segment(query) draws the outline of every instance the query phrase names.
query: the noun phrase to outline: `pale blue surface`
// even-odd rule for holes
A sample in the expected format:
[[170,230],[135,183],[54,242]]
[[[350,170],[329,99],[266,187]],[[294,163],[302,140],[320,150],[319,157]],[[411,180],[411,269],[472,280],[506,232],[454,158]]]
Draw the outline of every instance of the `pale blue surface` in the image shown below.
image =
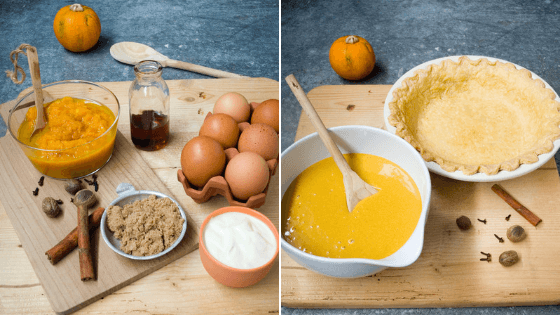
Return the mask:
[[[281,27],[282,49],[281,86],[282,108],[282,126],[281,145],[283,150],[293,143],[301,109],[283,78],[293,73],[306,92],[322,85],[365,84],[392,84],[404,73],[415,66],[429,60],[451,55],[483,55],[505,59],[531,70],[548,82],[556,91],[560,92],[560,1],[533,1],[511,0],[498,1],[466,0],[444,1],[431,0],[421,1],[354,1],[339,0],[325,1],[303,0],[283,0],[281,7],[282,18]],[[342,79],[331,69],[328,58],[328,51],[333,41],[344,35],[358,35],[364,37],[372,44],[377,60],[373,73],[363,81],[355,82]],[[382,315],[405,314],[417,315],[436,314],[467,315],[480,313],[493,315],[528,314],[560,314],[560,306],[544,306],[540,307],[435,309],[383,309],[379,310],[347,309],[328,310],[322,309],[294,309],[282,307],[282,314],[313,315],[343,314],[348,315],[375,314]]]

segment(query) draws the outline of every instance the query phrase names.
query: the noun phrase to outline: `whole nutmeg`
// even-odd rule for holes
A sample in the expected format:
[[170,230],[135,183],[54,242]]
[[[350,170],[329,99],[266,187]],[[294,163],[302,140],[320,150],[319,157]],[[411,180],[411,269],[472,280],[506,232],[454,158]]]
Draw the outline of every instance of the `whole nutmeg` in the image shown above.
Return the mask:
[[517,225],[514,225],[507,229],[507,237],[510,241],[515,242],[519,242],[526,238],[527,235],[525,231],[521,226]]
[[70,179],[72,180],[67,180],[64,185],[65,190],[72,195],[75,195],[80,189],[81,191],[82,186],[80,181],[76,179]]
[[42,209],[45,213],[47,216],[52,218],[56,217],[60,214],[61,210],[61,209],[58,203],[54,198],[50,197],[47,197],[43,199],[42,204]]
[[456,223],[460,230],[468,230],[470,229],[472,225],[470,220],[469,218],[465,216],[462,216],[456,219]]
[[516,251],[512,250],[508,251],[506,251],[502,253],[499,257],[499,261],[504,267],[508,267],[513,265],[519,261],[519,257]]

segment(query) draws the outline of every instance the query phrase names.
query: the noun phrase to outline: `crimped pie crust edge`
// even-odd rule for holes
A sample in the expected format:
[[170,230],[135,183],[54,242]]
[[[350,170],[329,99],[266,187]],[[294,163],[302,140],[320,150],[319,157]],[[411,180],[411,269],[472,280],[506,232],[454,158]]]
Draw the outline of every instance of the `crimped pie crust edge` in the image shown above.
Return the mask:
[[413,133],[408,129],[404,119],[404,115],[399,107],[398,102],[401,97],[410,94],[411,88],[415,83],[429,76],[433,71],[437,71],[443,68],[451,65],[458,66],[496,66],[518,71],[521,76],[531,80],[535,87],[542,90],[542,92],[554,105],[557,111],[560,110],[560,102],[556,101],[556,95],[551,89],[547,88],[542,80],[538,79],[533,79],[530,71],[526,69],[517,69],[514,64],[507,62],[494,61],[492,62],[485,58],[473,60],[465,56],[460,56],[458,62],[447,59],[435,64],[430,64],[424,69],[420,69],[416,71],[410,76],[403,80],[400,87],[396,88],[393,92],[393,98],[388,105],[391,113],[388,118],[389,123],[396,128],[396,134],[408,142],[417,149],[425,161],[432,161],[438,164],[444,170],[448,172],[454,172],[458,170],[462,172],[466,175],[472,175],[478,173],[484,173],[488,175],[493,175],[502,170],[511,171],[516,170],[522,164],[530,164],[538,161],[538,155],[549,152],[553,149],[553,142],[560,137],[560,112],[550,119],[554,121],[556,127],[545,136],[540,139],[538,144],[516,157],[497,164],[488,164],[472,165],[462,164],[447,160],[428,150],[415,138]]

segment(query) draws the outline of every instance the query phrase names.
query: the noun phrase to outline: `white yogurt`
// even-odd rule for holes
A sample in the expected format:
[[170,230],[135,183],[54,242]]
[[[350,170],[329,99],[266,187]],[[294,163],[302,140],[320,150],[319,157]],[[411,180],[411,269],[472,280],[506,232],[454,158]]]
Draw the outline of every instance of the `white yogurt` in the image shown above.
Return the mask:
[[215,259],[228,266],[240,269],[250,269],[262,266],[272,259],[277,249],[276,239],[273,233],[265,223],[245,213],[233,212],[226,212],[210,219],[206,225],[203,234],[204,244],[207,250]]

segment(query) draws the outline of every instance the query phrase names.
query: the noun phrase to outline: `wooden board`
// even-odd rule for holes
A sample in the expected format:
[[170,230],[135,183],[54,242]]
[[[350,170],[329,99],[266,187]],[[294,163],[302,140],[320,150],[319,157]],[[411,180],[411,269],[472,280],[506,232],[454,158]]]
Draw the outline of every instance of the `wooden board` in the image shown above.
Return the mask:
[[[53,311],[45,303],[44,294],[48,297],[54,311],[63,313],[76,310],[160,268],[174,260],[196,249],[199,225],[210,212],[227,204],[225,198],[218,196],[201,205],[195,203],[184,192],[176,177],[177,170],[180,166],[180,152],[185,143],[197,134],[206,113],[211,110],[216,99],[225,92],[236,91],[257,102],[278,97],[278,82],[267,79],[217,79],[213,80],[182,80],[168,81],[171,93],[171,140],[166,148],[156,152],[137,151],[129,140],[128,89],[131,82],[101,82],[116,94],[121,104],[121,117],[119,121],[119,134],[114,154],[109,163],[98,173],[100,185],[98,195],[102,200],[100,204],[104,206],[117,196],[113,189],[121,182],[129,182],[139,189],[155,190],[173,196],[189,214],[188,232],[181,246],[157,261],[145,262],[134,262],[113,253],[96,233],[94,238],[96,262],[99,278],[96,282],[80,283],[76,250],[55,266],[50,265],[43,253],[65,236],[76,224],[76,214],[60,181],[45,179],[45,185],[40,188],[39,196],[35,197],[30,193],[36,186],[40,175],[31,165],[9,135],[0,139],[0,203],[0,226],[2,230],[0,244],[0,284],[0,313],[44,313]],[[245,290],[235,290],[220,285],[205,273],[196,250],[194,253],[157,272],[142,283],[135,283],[132,288],[89,306],[83,312],[102,313],[127,313],[137,296],[144,301],[142,306],[134,305],[135,310],[148,310],[157,308],[158,312],[183,313],[186,309],[217,313],[229,308],[244,313],[278,312],[278,267],[258,284]],[[63,217],[55,220],[47,219],[39,209],[42,198],[49,195],[64,199]],[[258,209],[271,218],[273,224],[278,225],[278,176],[272,179],[266,204]],[[186,296],[178,287],[196,288],[197,292]],[[4,117],[10,107],[10,102],[0,106],[0,111]],[[37,286],[33,268],[43,287]],[[247,301],[252,296],[260,297],[259,301]],[[20,255],[23,246],[27,255]]]
[[[281,304],[288,307],[325,308],[449,307],[536,305],[556,304],[560,303],[560,251],[560,180],[553,158],[541,168],[525,176],[499,183],[519,201],[542,218],[543,222],[535,228],[513,210],[490,189],[493,183],[471,183],[456,181],[432,174],[432,200],[426,228],[424,248],[420,258],[409,267],[385,270],[373,276],[356,279],[340,279],[323,276],[308,270],[293,261],[285,252],[281,252]],[[321,86],[310,91],[308,96],[327,127],[342,125],[359,124],[380,127],[384,125],[383,116],[384,100],[391,86],[354,85],[350,86]],[[505,238],[507,228],[517,223],[526,229],[529,237],[520,243],[513,243],[506,239],[505,243],[499,243],[494,234]],[[522,261],[507,269],[499,264],[498,257],[505,250],[517,250]],[[302,114],[295,140],[315,131],[306,115]],[[459,231],[454,220],[462,215],[467,215],[473,222],[473,228],[466,232]],[[492,253],[492,263],[483,262],[481,251]],[[476,218],[487,219],[487,224],[479,223]],[[509,221],[504,220],[509,214],[513,215]]]

